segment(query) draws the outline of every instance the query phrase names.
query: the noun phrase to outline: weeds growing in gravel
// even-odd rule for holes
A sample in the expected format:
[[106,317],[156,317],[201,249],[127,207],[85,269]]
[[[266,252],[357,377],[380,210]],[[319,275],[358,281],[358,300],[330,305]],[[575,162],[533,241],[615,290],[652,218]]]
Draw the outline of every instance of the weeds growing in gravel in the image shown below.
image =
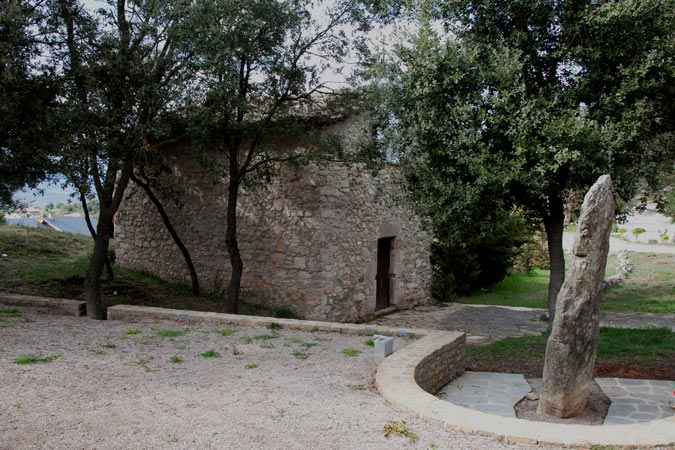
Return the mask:
[[276,339],[280,337],[280,335],[274,331],[270,334],[267,334],[257,335],[253,337],[253,339],[258,340],[263,340],[263,341],[267,340]]
[[126,331],[126,335],[136,335],[141,334],[142,331],[139,329],[129,329]]
[[361,352],[360,350],[351,348],[347,348],[342,350],[342,354],[349,357],[353,357],[357,356],[362,353]]
[[90,352],[96,355],[106,355],[107,353],[106,351],[99,349],[90,349]]
[[355,391],[361,391],[366,389],[364,385],[362,384],[348,384],[347,386],[350,390]]
[[267,328],[273,331],[276,330],[282,329],[283,328],[281,324],[275,322],[271,322],[271,323],[267,325]]
[[374,341],[371,337],[370,339],[367,339],[364,343],[364,345],[371,347],[374,347]]
[[129,364],[134,365],[135,365],[139,366],[143,368],[145,372],[149,373],[153,371],[152,370],[149,366],[148,364],[149,360],[143,359],[139,359],[138,361],[134,361]]
[[178,364],[183,362],[183,361],[179,356],[175,356],[175,355],[170,357],[170,362],[174,364]]
[[156,332],[157,336],[162,337],[179,337],[184,336],[186,335],[186,331],[178,330],[165,329],[163,330],[159,330]]
[[238,349],[236,345],[233,345],[232,350],[232,355],[236,356],[241,355],[243,355],[243,352]]
[[117,346],[113,343],[107,343],[102,345],[104,348],[113,349],[117,348],[115,347]]
[[221,356],[221,354],[215,350],[211,349],[213,350],[208,350],[199,354],[203,357],[208,358],[220,358]]
[[310,355],[311,354],[305,351],[295,351],[293,354],[293,356],[297,359],[302,360],[306,360]]
[[260,366],[256,363],[248,363],[250,364],[246,364],[245,367],[247,369],[252,369],[257,368]]
[[274,348],[274,345],[271,343],[269,342],[265,342],[261,344],[260,345],[261,348],[269,349]]
[[178,439],[174,436],[171,434],[166,434],[161,437],[162,442],[169,444],[170,443],[174,443],[178,442]]
[[230,329],[222,329],[215,331],[219,334],[225,337],[227,337],[231,336],[236,333],[236,330]]
[[42,356],[31,354],[23,355],[15,358],[11,361],[13,364],[24,365],[41,363],[45,363],[53,361],[60,357],[60,355],[52,355]]
[[408,439],[410,443],[414,443],[418,441],[419,437],[414,433],[409,430],[406,422],[402,420],[398,422],[392,421],[385,424],[384,429],[384,436],[388,437],[392,434],[397,434],[404,437]]

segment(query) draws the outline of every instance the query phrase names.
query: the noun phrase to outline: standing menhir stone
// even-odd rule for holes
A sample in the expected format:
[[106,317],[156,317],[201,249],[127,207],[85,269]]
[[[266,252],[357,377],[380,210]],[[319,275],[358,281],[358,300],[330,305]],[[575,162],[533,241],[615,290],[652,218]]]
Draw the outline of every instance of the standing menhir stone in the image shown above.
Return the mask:
[[571,268],[558,296],[552,331],[547,343],[542,390],[538,412],[564,418],[578,416],[585,408],[592,379],[599,329],[599,302],[602,289],[613,217],[615,212],[612,183],[610,175],[603,175],[590,189],[584,199],[573,249]]

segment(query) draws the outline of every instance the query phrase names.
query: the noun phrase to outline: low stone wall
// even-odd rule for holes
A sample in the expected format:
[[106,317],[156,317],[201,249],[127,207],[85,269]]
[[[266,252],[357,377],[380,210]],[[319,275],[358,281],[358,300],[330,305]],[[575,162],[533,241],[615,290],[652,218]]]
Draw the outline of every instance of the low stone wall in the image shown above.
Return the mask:
[[402,328],[364,324],[353,324],[317,321],[240,315],[221,313],[171,309],[130,305],[115,305],[107,309],[107,320],[141,321],[146,320],[172,320],[190,324],[205,324],[225,326],[268,326],[273,323],[285,328],[306,331],[312,331],[335,332],[345,334],[367,335],[380,334],[392,336],[418,338],[426,336],[427,330]]
[[422,389],[434,395],[438,392],[451,381],[464,373],[465,368],[466,348],[466,336],[462,335],[451,342],[446,344],[434,351],[423,359],[415,368],[415,380]]
[[16,294],[4,293],[0,293],[0,304],[16,306],[32,306],[47,309],[51,314],[65,315],[82,316],[86,315],[86,303],[82,301],[72,300],[68,299],[52,298]]

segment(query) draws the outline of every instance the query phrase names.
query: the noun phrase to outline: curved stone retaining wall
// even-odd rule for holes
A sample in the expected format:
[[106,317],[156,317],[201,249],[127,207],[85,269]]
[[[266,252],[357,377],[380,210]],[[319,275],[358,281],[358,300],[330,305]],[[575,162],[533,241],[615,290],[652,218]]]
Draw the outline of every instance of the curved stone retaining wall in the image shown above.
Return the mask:
[[454,379],[464,373],[465,365],[466,350],[465,343],[465,334],[462,333],[461,336],[457,337],[434,351],[420,361],[420,362],[415,368],[415,381],[420,387],[431,394],[435,394]]
[[588,447],[595,445],[618,447],[649,447],[673,445],[675,441],[675,417],[637,424],[606,426],[574,425],[535,422],[490,414],[462,407],[438,398],[422,389],[417,379],[421,378],[421,384],[432,385],[429,379],[424,379],[424,373],[433,373],[433,370],[427,370],[435,359],[429,360],[434,353],[445,354],[444,347],[455,344],[461,347],[464,337],[464,333],[431,332],[426,336],[397,351],[382,362],[376,374],[376,384],[380,393],[389,403],[409,414],[438,422],[447,427],[470,433],[481,433],[498,436],[510,443],[536,443]]

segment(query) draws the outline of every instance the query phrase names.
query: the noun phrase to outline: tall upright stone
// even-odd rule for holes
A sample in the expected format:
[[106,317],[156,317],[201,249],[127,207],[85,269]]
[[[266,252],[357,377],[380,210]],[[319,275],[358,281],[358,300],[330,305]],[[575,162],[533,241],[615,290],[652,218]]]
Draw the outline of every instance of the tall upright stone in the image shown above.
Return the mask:
[[574,244],[570,270],[559,294],[551,334],[547,342],[542,389],[538,412],[565,418],[578,416],[585,408],[592,380],[599,330],[599,303],[602,290],[613,218],[615,213],[612,182],[609,175],[602,175],[585,196],[578,225],[578,229]]

